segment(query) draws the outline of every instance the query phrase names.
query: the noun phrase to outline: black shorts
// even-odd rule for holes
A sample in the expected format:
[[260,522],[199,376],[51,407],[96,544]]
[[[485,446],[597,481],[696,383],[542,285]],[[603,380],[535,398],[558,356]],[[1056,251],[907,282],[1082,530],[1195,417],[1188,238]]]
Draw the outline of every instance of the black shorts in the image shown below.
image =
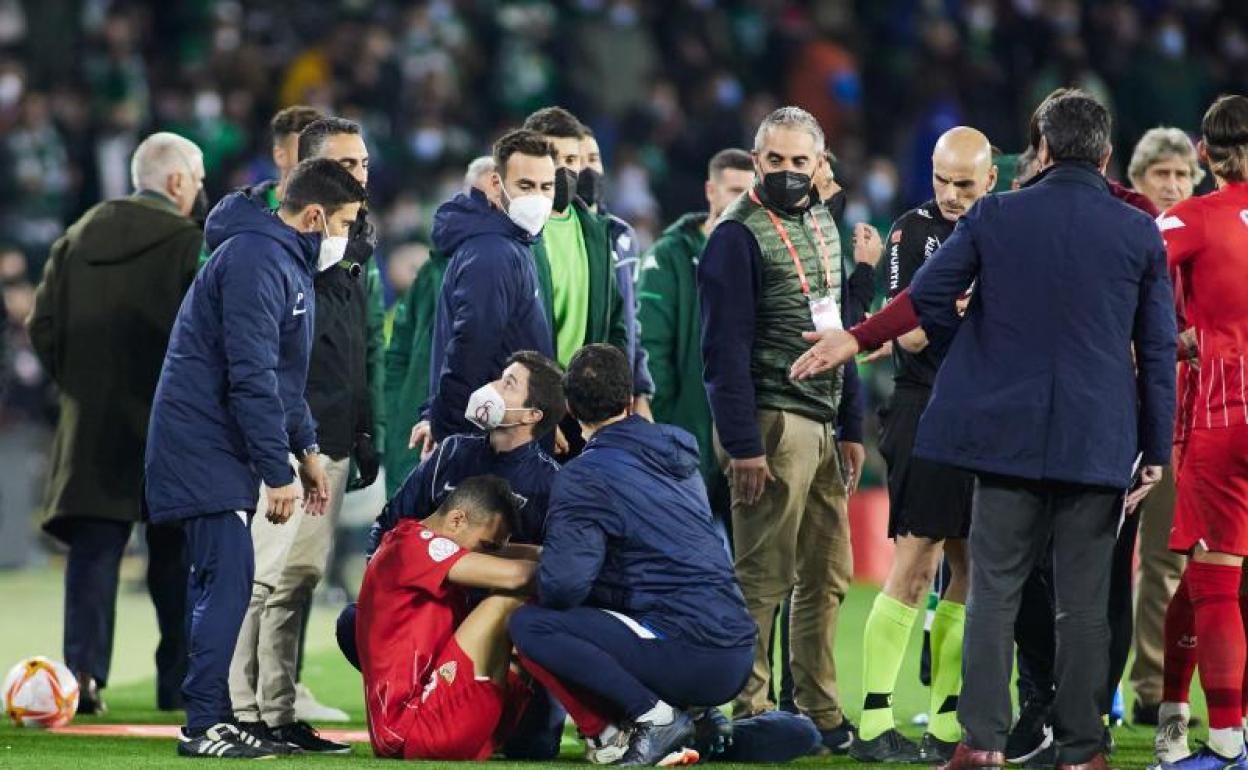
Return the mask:
[[887,464],[890,508],[888,537],[907,535],[939,540],[968,538],[970,527],[974,478],[972,473],[914,456],[913,452],[919,421],[928,400],[928,393],[901,390],[894,393],[889,405],[881,414],[881,430],[880,451]]

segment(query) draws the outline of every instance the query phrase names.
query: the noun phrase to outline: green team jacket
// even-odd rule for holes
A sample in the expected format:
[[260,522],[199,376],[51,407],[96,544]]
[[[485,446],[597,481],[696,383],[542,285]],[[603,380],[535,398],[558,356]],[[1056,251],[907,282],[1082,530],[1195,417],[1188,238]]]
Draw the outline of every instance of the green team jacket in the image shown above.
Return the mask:
[[[578,198],[573,201],[581,227],[588,259],[589,291],[588,316],[584,344],[610,343],[627,352],[627,330],[625,322],[623,301],[619,291],[609,233],[610,220],[589,210]],[[552,344],[557,350],[553,306],[553,284],[550,264],[543,240],[539,238],[532,248],[543,302],[552,334]]]
[[701,320],[696,278],[697,265],[707,240],[701,229],[708,215],[704,211],[684,215],[666,229],[643,256],[639,280],[639,318],[641,329],[641,342],[647,353],[655,390],[651,405],[656,421],[675,425],[689,431],[697,441],[701,457],[700,468],[711,499],[715,500],[717,491],[726,491],[725,480],[716,460],[713,441],[713,420],[703,381],[703,360],[701,350]]
[[391,334],[385,354],[385,407],[390,423],[384,455],[387,497],[391,497],[419,461],[420,451],[408,449],[408,441],[412,428],[420,418],[421,408],[428,396],[432,339],[437,304],[449,258],[440,251],[432,250],[429,259],[420,269],[413,284],[395,306]]

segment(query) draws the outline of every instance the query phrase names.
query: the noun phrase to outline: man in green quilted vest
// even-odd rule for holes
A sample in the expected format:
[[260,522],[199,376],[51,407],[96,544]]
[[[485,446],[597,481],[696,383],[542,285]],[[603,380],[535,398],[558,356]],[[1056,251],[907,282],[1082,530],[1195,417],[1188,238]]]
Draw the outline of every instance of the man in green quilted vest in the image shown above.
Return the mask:
[[760,630],[751,677],[733,704],[736,719],[774,709],[768,641],[782,602],[791,596],[790,642],[796,706],[817,723],[828,750],[845,753],[855,736],[839,702],[833,652],[838,611],[853,573],[846,500],[858,482],[864,456],[857,372],[852,364],[800,383],[789,380],[788,369],[805,348],[802,332],[843,326],[841,252],[836,226],[812,187],[812,177],[824,161],[825,137],[814,117],[798,107],[785,107],[770,114],[758,128],[753,154],[756,178],[753,187],[728,207],[709,238],[698,269],[705,385],[714,421],[719,457],[731,484],[735,567],[748,607]]

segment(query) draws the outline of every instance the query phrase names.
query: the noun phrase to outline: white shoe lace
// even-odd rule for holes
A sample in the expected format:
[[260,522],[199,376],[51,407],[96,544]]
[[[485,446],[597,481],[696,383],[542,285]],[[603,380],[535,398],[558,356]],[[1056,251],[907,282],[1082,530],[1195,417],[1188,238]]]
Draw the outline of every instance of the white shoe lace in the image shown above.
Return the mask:
[[609,741],[603,742],[596,737],[586,738],[586,757],[592,764],[601,765],[609,765],[619,760],[627,752],[633,731],[630,729],[620,728]]

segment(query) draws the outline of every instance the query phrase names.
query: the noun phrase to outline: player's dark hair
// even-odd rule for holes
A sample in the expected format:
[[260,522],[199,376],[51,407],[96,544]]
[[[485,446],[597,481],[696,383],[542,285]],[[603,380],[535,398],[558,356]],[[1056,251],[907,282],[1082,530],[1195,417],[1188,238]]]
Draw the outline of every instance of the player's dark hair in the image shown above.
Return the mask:
[[1248,179],[1248,97],[1240,95],[1225,95],[1218,98],[1203,116],[1201,127],[1202,139],[1211,170],[1220,178],[1234,182],[1240,182]]
[[569,111],[561,107],[554,106],[540,109],[528,116],[524,123],[522,128],[550,137],[579,139],[585,136],[586,132],[585,126]]
[[304,105],[294,105],[281,110],[274,115],[270,122],[270,127],[274,145],[291,135],[299,134],[310,124],[324,117],[322,113],[315,108]]
[[1078,90],[1072,90],[1067,93],[1049,100],[1041,107],[1038,118],[1038,127],[1048,147],[1049,155],[1053,162],[1078,162],[1099,165],[1110,149],[1111,120],[1108,110],[1089,94]]
[[540,439],[554,429],[562,419],[566,410],[566,405],[562,381],[563,371],[556,362],[535,351],[526,350],[513,353],[506,362],[507,366],[519,362],[528,372],[528,395],[524,403],[525,407],[541,410],[544,416],[534,427],[534,438]]
[[318,119],[307,125],[300,133],[298,151],[300,161],[318,157],[322,152],[327,139],[331,136],[343,134],[356,135],[362,134],[360,124],[344,118],[330,116]]
[[728,148],[719,151],[711,159],[708,165],[708,177],[715,178],[727,170],[754,171],[752,158],[747,151],[737,148]]
[[619,348],[608,344],[594,343],[583,347],[575,353],[568,366],[563,382],[569,410],[576,419],[587,424],[596,424],[617,416],[628,409],[632,401],[632,380],[628,359]]
[[338,162],[328,159],[317,158],[302,161],[291,171],[281,208],[291,214],[299,212],[309,205],[322,205],[327,217],[332,216],[342,206],[366,200],[366,193],[362,185],[345,169]]
[[542,134],[528,129],[518,129],[507,132],[493,144],[492,153],[496,170],[502,178],[506,179],[506,163],[512,156],[517,154],[536,157],[548,156],[555,160],[556,154],[553,146]]
[[519,511],[516,498],[508,482],[499,476],[491,475],[481,475],[464,479],[455,487],[438,508],[437,514],[441,515],[456,509],[463,511],[471,523],[482,524],[497,516],[502,516],[507,523],[509,531],[514,532],[518,521]]

